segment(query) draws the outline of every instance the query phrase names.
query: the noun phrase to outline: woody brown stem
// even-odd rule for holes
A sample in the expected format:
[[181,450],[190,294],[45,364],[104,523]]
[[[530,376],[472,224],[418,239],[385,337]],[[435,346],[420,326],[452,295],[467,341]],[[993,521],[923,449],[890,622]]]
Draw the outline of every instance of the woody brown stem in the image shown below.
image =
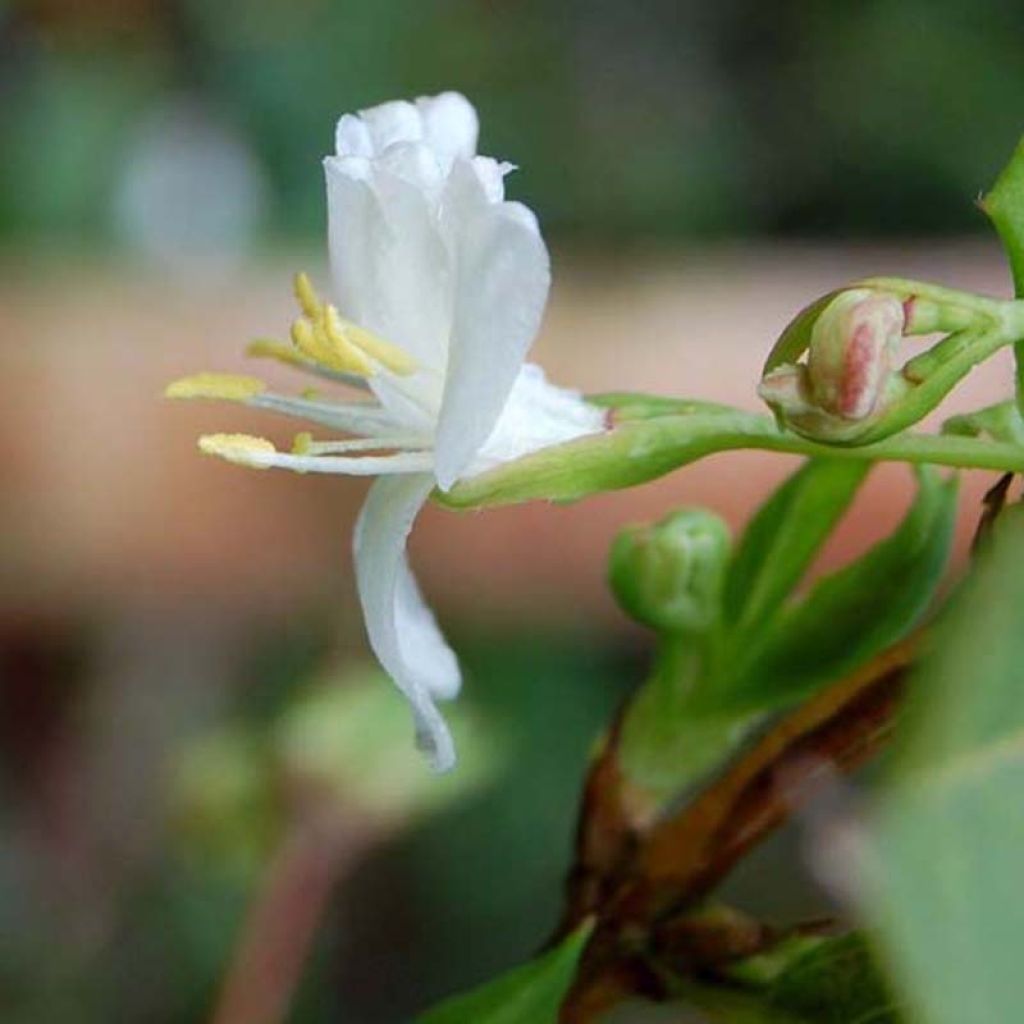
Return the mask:
[[[633,832],[634,854],[614,872],[618,887],[608,894],[613,878],[603,878],[604,898],[594,907],[601,921],[583,959],[577,981],[566,1002],[561,1021],[576,1024],[592,1021],[595,1005],[607,1007],[614,991],[624,997],[622,961],[635,962],[660,945],[671,948],[676,962],[686,962],[700,970],[714,970],[719,956],[723,963],[755,952],[773,933],[727,908],[700,912],[701,902],[741,857],[788,817],[825,771],[851,772],[879,750],[891,735],[907,672],[922,643],[918,632],[782,718],[679,813],[661,821],[644,834]],[[614,751],[605,750],[592,769],[591,782],[594,786],[614,761]],[[610,803],[613,795],[602,792],[599,799]]]
[[789,816],[795,801],[792,780],[797,778],[802,792],[825,767],[848,773],[869,758],[890,736],[907,669],[919,648],[917,633],[785,716],[680,813],[658,824],[647,837],[608,914],[618,921],[649,925],[666,911],[701,899],[751,847]]

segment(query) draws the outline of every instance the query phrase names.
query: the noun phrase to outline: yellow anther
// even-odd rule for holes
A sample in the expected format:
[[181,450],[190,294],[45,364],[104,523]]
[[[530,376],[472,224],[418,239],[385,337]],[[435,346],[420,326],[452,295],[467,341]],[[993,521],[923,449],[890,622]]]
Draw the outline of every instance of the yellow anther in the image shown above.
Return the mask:
[[357,349],[350,345],[340,347],[334,344],[323,325],[324,318],[322,314],[316,323],[302,317],[292,324],[291,337],[297,349],[310,360],[336,371],[365,376],[372,375],[373,367],[369,360]]
[[330,360],[330,352],[325,350],[322,340],[311,321],[303,317],[293,322],[290,331],[291,338],[296,348],[307,358],[319,363],[324,363]]
[[257,459],[259,455],[275,454],[276,450],[273,444],[267,439],[250,435],[218,433],[199,437],[198,446],[203,453],[217,456],[234,463],[252,468],[267,468],[266,464]]
[[308,432],[300,432],[295,435],[292,446],[292,454],[299,455],[309,454],[313,444],[312,434]]
[[322,397],[322,393],[319,389],[312,387],[307,387],[300,392],[300,396],[304,399],[309,400],[317,400]]
[[375,371],[374,365],[365,352],[354,345],[348,336],[337,310],[332,304],[324,307],[316,326],[323,339],[323,343],[335,356],[344,369],[362,376],[372,376]]
[[307,361],[293,348],[284,343],[270,339],[255,339],[245,349],[245,355],[256,358],[270,358],[291,366],[300,366],[307,365]]
[[351,342],[378,362],[396,374],[405,376],[414,373],[417,368],[416,362],[405,350],[394,344],[355,324],[339,319],[339,324],[343,329],[346,336]]
[[177,380],[167,386],[164,393],[167,398],[206,398],[236,401],[244,401],[263,392],[267,386],[262,380],[249,376],[221,373],[204,372]]
[[322,305],[314,287],[306,272],[300,272],[295,275],[293,284],[296,298],[305,315],[314,320],[320,313]]

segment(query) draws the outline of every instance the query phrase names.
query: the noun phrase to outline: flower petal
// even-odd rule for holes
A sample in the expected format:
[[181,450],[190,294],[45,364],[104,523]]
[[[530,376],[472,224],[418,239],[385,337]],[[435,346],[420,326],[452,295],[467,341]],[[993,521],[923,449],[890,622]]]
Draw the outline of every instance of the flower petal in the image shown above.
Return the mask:
[[433,149],[439,163],[446,172],[457,158],[469,158],[475,155],[479,129],[478,117],[474,108],[467,98],[458,92],[448,92],[432,97],[421,97],[414,103],[421,116],[423,140]]
[[405,545],[412,523],[435,483],[431,474],[418,475],[381,479],[373,485],[357,521],[354,538],[356,576],[370,643],[379,661],[408,700],[413,710],[418,745],[428,753],[436,770],[445,772],[455,764],[455,753],[449,730],[434,704],[434,698],[454,696],[461,682],[456,658],[443,639],[430,612],[422,600],[408,566]]
[[525,356],[540,326],[550,282],[550,266],[547,250],[532,213],[519,203],[488,203],[479,179],[469,170],[479,194],[476,198],[467,186],[466,204],[476,204],[476,212],[462,225],[449,213],[450,221],[459,232],[455,240],[457,275],[448,369],[436,441],[438,483],[447,490],[469,465],[494,428],[519,373]]
[[474,474],[548,446],[559,444],[602,431],[606,427],[607,411],[585,401],[578,391],[559,387],[548,382],[541,367],[527,362],[522,367],[506,404],[493,431],[474,460],[471,469]]
[[382,372],[369,381],[380,399],[406,427],[417,430],[432,425],[440,405],[450,330],[452,277],[449,254],[436,213],[436,190],[420,186],[376,163],[371,164],[368,178],[359,177],[363,169],[356,160],[325,159],[328,196],[329,244],[333,284],[340,311],[346,318],[408,351],[422,371],[401,379]]

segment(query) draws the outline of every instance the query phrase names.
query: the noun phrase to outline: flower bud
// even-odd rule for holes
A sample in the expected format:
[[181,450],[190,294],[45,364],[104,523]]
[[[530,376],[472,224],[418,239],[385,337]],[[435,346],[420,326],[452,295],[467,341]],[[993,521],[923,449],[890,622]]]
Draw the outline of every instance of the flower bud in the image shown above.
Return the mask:
[[903,304],[896,296],[867,289],[852,289],[841,293],[823,310],[812,328],[807,364],[808,382],[814,403],[824,411],[848,420],[864,420],[878,409],[893,367],[893,358],[904,328],[905,317]]
[[[758,388],[759,395],[774,411],[783,424],[808,438],[829,442],[850,443],[865,435],[906,391],[909,382],[895,367],[896,347],[906,329],[906,304],[896,292],[874,287],[856,287],[825,297],[802,312],[783,333],[773,350]],[[805,362],[796,361],[805,350],[808,356]]]
[[710,628],[718,616],[720,595],[731,544],[728,528],[720,518],[704,509],[683,509],[673,512],[656,524],[629,526],[620,531],[612,545],[609,567],[609,582],[620,606],[634,619],[660,632],[702,632]]

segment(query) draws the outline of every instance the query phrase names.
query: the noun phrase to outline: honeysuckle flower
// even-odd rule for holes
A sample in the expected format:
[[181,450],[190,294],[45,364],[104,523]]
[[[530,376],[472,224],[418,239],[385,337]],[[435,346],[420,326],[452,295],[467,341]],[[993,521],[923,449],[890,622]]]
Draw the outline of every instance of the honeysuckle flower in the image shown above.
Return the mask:
[[265,438],[217,433],[200,438],[201,450],[249,467],[376,476],[353,533],[356,579],[372,649],[412,706],[418,741],[439,771],[452,767],[455,757],[451,736],[435,702],[454,697],[460,688],[459,666],[422,597],[406,559],[406,540],[414,520],[430,493],[540,449],[603,430],[605,413],[573,392],[549,384],[540,368],[523,362],[540,324],[550,284],[549,256],[533,213],[520,203],[505,201],[503,179],[512,166],[476,154],[478,116],[463,95],[448,93],[411,102],[393,102],[339,119],[335,154],[325,158],[331,274],[335,305],[321,301],[306,275],[296,277],[296,295],[303,314],[291,327],[292,346],[265,340],[250,345],[250,354],[274,358],[366,393],[361,402],[271,393],[258,378],[206,373],[173,383],[169,396],[224,398],[302,418],[352,437],[314,440],[308,432],[297,435],[291,451],[281,451]]

